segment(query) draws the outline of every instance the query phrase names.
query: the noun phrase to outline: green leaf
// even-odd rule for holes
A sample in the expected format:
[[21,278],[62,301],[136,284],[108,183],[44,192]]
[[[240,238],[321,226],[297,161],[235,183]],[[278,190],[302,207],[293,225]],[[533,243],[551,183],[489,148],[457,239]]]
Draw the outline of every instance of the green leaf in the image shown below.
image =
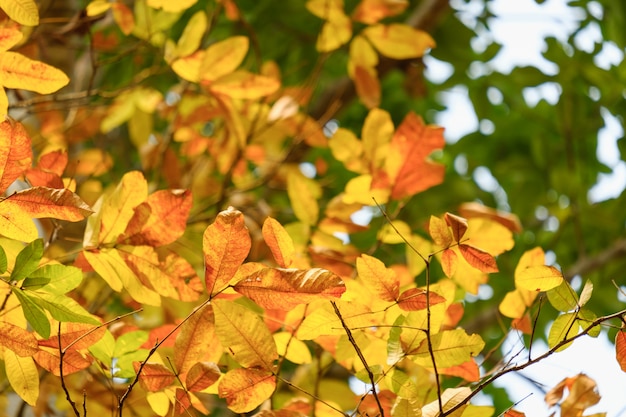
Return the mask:
[[[577,313],[568,313],[560,315],[556,318],[551,327],[548,337],[548,344],[551,349],[564,340],[568,339],[577,335],[579,331],[579,326],[576,321]],[[570,342],[558,348],[557,351],[561,351],[570,346],[573,342]]]
[[6,254],[3,248],[0,245],[0,274],[2,274],[6,272],[8,266]]
[[148,333],[144,331],[135,331],[122,334],[116,341],[112,356],[115,357],[120,357],[130,352],[136,351],[141,346],[148,340]]
[[113,358],[113,354],[115,346],[115,340],[112,334],[107,330],[102,338],[94,344],[88,348],[89,352],[99,361],[110,366],[111,366]]
[[[597,319],[597,315],[593,312],[589,310],[585,309],[581,309],[578,313],[579,324],[583,330],[587,328],[591,325],[593,321]],[[588,331],[588,335],[592,337],[597,337],[601,332],[603,326],[596,326]]]
[[405,320],[405,316],[400,315],[394,322],[390,330],[389,335],[387,342],[387,365],[393,365],[399,362],[405,355],[403,350],[401,341],[400,337],[402,332],[402,325]]
[[554,308],[562,312],[567,312],[573,310],[577,307],[578,303],[578,297],[576,293],[567,281],[564,280],[560,285],[552,289],[547,291],[547,296],[550,303]]
[[34,330],[45,339],[50,338],[50,322],[43,309],[21,289],[14,287],[11,289],[18,299],[20,303],[25,317]]
[[25,278],[21,285],[21,288],[27,290],[35,290],[40,288],[46,285],[50,282],[50,278],[39,277],[35,278],[31,277]]
[[32,272],[36,270],[43,255],[44,248],[43,239],[36,239],[24,247],[16,257],[15,265],[11,274],[11,280],[19,281],[29,276]]
[[147,349],[140,349],[125,354],[117,359],[116,366],[116,372],[114,372],[114,376],[120,378],[132,378],[136,376],[136,373],[133,366],[133,362],[140,362],[145,361],[149,352]]
[[100,325],[100,322],[90,314],[79,304],[71,298],[61,295],[57,295],[39,291],[32,294],[37,298],[35,302],[49,312],[53,318],[61,322],[74,322]]
[[41,267],[31,273],[29,279],[37,278],[46,279],[50,282],[41,289],[44,291],[58,295],[62,295],[76,288],[82,281],[83,275],[81,270],[75,267],[58,264],[49,264]]

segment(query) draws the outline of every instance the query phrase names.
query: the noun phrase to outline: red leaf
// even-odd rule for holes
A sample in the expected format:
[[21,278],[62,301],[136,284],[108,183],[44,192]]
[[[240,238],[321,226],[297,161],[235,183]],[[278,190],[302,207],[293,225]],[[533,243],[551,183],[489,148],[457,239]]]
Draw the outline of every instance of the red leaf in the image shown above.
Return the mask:
[[464,259],[473,267],[483,272],[488,273],[498,272],[498,268],[494,257],[488,253],[469,245],[460,244],[459,248]]
[[440,369],[440,373],[446,375],[456,376],[460,377],[469,382],[477,382],[480,378],[480,370],[474,358],[462,364],[447,368]]
[[[417,288],[412,288],[401,293],[398,299],[398,305],[402,310],[409,311],[423,310],[427,308],[427,294],[423,289]],[[428,298],[431,306],[441,303],[446,301],[445,298],[436,293],[431,291]]]

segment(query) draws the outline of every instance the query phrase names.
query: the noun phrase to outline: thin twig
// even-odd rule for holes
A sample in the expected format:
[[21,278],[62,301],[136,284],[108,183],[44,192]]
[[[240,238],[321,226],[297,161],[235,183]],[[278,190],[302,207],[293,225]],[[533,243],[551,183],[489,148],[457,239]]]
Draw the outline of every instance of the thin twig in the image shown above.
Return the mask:
[[62,348],[61,331],[61,321],[58,324],[58,332],[57,336],[59,347],[59,371],[61,383],[62,388],[66,396],[67,401],[71,406],[73,410],[76,417],[80,417],[80,414],[77,408],[76,404],[72,399],[68,389],[66,385],[63,370],[63,366],[64,356],[66,351]]
[[543,296],[540,296],[538,310],[534,320],[532,329],[529,343],[528,356],[528,360],[531,360],[531,355],[533,342],[536,329],[538,322],[538,320],[543,302]]
[[347,335],[350,342],[354,348],[359,358],[364,366],[372,385],[372,393],[374,397],[380,412],[380,417],[384,417],[384,410],[376,391],[376,382],[373,374],[363,354],[357,344],[354,338],[350,329],[345,322],[335,302],[331,300],[331,303],[334,309],[335,313],[340,320],[343,327]]

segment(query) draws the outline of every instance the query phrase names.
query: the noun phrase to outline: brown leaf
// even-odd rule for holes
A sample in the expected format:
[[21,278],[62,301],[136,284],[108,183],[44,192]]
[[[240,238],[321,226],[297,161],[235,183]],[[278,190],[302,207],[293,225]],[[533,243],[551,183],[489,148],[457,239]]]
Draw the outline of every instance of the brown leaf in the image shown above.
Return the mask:
[[[153,392],[160,391],[170,385],[175,381],[176,377],[169,368],[162,364],[158,363],[146,363],[142,369],[139,378],[139,383],[146,391]],[[135,372],[139,372],[141,364],[140,362],[133,362],[133,365]]]
[[488,253],[470,245],[460,244],[459,249],[464,259],[473,267],[485,273],[489,273],[498,272],[498,268],[494,257]]
[[197,362],[190,368],[185,381],[186,389],[192,392],[202,391],[215,383],[220,378],[221,374],[219,367],[214,362]]
[[270,371],[263,370],[239,368],[229,371],[220,381],[218,389],[220,398],[225,398],[229,409],[236,413],[245,413],[251,411],[271,396],[276,387],[276,380],[274,376]]
[[251,299],[263,308],[270,309],[290,310],[300,304],[306,304],[322,298],[332,299],[340,297],[346,290],[345,285],[341,278],[328,270],[317,268],[307,270],[274,268],[265,268],[252,274],[234,286],[235,290]]
[[518,217],[514,214],[494,209],[475,202],[469,202],[467,203],[463,203],[459,208],[459,213],[466,218],[474,218],[481,217],[496,221],[508,229],[513,232],[520,233],[522,229],[521,223]]
[[468,227],[468,224],[466,219],[455,215],[450,213],[445,213],[445,219],[446,223],[451,227],[454,238],[457,242],[460,242]]
[[[91,324],[79,323],[68,323],[61,323],[61,334],[60,338],[62,347],[65,348],[69,347],[75,350],[87,349],[100,340],[106,332],[106,327],[104,326],[97,327]],[[55,334],[46,340],[41,340],[38,342],[39,346],[49,347],[58,349],[59,345],[59,334]]]

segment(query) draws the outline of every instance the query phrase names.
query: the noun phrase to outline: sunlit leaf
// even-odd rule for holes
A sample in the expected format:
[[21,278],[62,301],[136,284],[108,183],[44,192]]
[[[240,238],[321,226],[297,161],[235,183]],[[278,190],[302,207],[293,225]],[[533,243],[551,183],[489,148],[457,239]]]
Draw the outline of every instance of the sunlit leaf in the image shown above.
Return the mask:
[[426,309],[429,303],[432,306],[446,301],[446,299],[440,295],[432,291],[427,295],[425,290],[417,288],[412,288],[402,292],[398,298],[398,306],[405,311],[414,311]]
[[7,258],[6,253],[2,247],[0,245],[0,274],[4,274],[7,270],[8,266],[8,262]]
[[305,177],[299,171],[289,171],[287,178],[287,190],[291,205],[297,218],[308,225],[313,225],[317,223],[319,213],[319,209],[317,199],[320,195],[319,185],[315,182]]
[[147,0],[146,4],[151,7],[157,9],[162,9],[167,12],[173,13],[182,12],[186,10],[195,4],[198,0],[180,0],[173,2],[169,0]]
[[367,27],[362,32],[381,54],[394,59],[407,59],[421,57],[429,49],[435,47],[435,42],[429,34],[423,31],[415,29],[407,25],[395,23],[394,24],[386,25],[379,24]]
[[430,218],[428,231],[435,244],[443,248],[447,248],[452,242],[452,234],[446,221],[435,216],[431,216]]
[[185,374],[197,363],[207,357],[207,353],[214,351],[219,353],[216,360],[221,356],[222,348],[215,334],[215,329],[213,312],[211,306],[207,305],[198,310],[182,325],[174,347],[174,361],[175,367],[180,374]]
[[397,15],[403,12],[410,3],[406,0],[362,0],[354,11],[352,16],[354,20],[370,25],[375,23],[384,18]]
[[504,316],[512,318],[522,318],[526,312],[527,308],[531,306],[538,295],[536,291],[530,291],[523,288],[516,288],[516,289],[507,293],[499,304],[499,310]]
[[113,16],[121,31],[126,35],[130,35],[132,33],[135,24],[133,12],[131,11],[129,7],[122,3],[114,3],[110,6],[113,12]]
[[215,221],[205,231],[203,237],[203,249],[205,264],[205,279],[207,292],[211,294],[222,289],[230,280],[248,255],[251,245],[251,239],[242,213],[231,206],[227,209],[219,213]]
[[276,380],[274,375],[270,372],[266,370],[250,369],[240,368],[232,370],[225,374],[221,380],[218,388],[220,397],[225,399],[230,410],[236,413],[245,413],[251,411],[271,396],[276,387]]
[[442,374],[447,375],[456,376],[460,377],[469,382],[475,382],[479,381],[480,377],[480,371],[475,359],[471,359],[471,360],[459,365],[451,367],[439,369],[437,370]]
[[306,304],[323,298],[330,299],[339,298],[345,291],[345,285],[340,277],[330,271],[319,268],[314,268],[306,270],[275,268],[265,268],[253,273],[235,285],[234,289],[254,301],[263,308],[270,309],[289,310],[300,304]]
[[10,184],[21,175],[26,169],[30,167],[32,160],[31,139],[24,128],[20,123],[4,120],[0,125],[0,193],[4,193]]
[[[438,367],[450,367],[460,365],[470,360],[481,352],[484,347],[485,343],[480,336],[476,334],[468,335],[464,329],[455,329],[453,330],[446,330],[435,334],[431,337],[432,349],[436,363]],[[432,367],[428,343],[424,340],[415,354],[416,360],[425,367]]]
[[343,163],[346,169],[359,173],[365,172],[365,167],[363,161],[363,144],[358,139],[354,133],[347,129],[342,128],[338,128],[329,140],[328,144],[334,158]]
[[[553,322],[548,335],[548,347],[553,348],[560,343],[575,336],[579,333],[579,325],[576,320],[577,318],[577,313],[566,313],[558,316]],[[572,345],[572,341],[560,347],[557,351],[561,351]]]
[[34,330],[46,340],[50,335],[50,324],[48,318],[42,308],[23,290],[13,287],[12,291],[16,296],[20,303],[22,310],[27,321]]
[[14,267],[11,273],[11,279],[17,281],[24,279],[37,269],[43,255],[44,249],[44,244],[42,239],[36,239],[24,247],[19,253],[16,258]]
[[19,42],[23,37],[23,35],[18,29],[6,27],[4,28],[0,28],[0,52],[8,50]]
[[277,91],[280,87],[280,82],[273,78],[264,76],[241,70],[239,70],[223,76],[216,80],[210,84],[210,90],[217,93],[236,99],[244,99],[253,100],[265,97]]
[[450,249],[445,249],[442,253],[441,260],[441,264],[443,271],[446,276],[451,277],[456,273],[456,269],[458,264],[457,256],[456,252]]
[[249,44],[249,39],[244,36],[234,36],[213,44],[206,49],[200,68],[199,67],[200,80],[213,81],[218,79],[223,76],[233,73],[242,62],[248,52]]
[[286,359],[296,364],[304,364],[311,363],[312,357],[309,349],[305,343],[297,339],[289,332],[281,332],[272,334],[276,344],[278,353]]
[[188,371],[185,383],[187,390],[194,392],[203,390],[214,384],[220,378],[221,374],[219,367],[214,362],[196,362]]
[[178,40],[176,47],[177,55],[183,57],[189,55],[197,50],[201,44],[205,32],[208,26],[208,21],[206,13],[201,10],[195,13],[189,20],[181,36]]
[[262,232],[265,241],[271,251],[275,261],[280,266],[287,269],[293,262],[295,251],[293,241],[282,225],[277,221],[269,216],[263,223]]
[[571,286],[567,281],[563,280],[559,286],[553,288],[546,293],[548,299],[550,303],[553,307],[559,311],[564,312],[570,311],[578,306],[578,297],[576,293]]
[[560,285],[563,281],[562,273],[556,268],[552,266],[540,265],[542,266],[531,266],[515,274],[515,284],[517,287],[526,289],[532,291],[547,291]]
[[[170,385],[175,381],[176,377],[169,368],[162,364],[158,363],[145,363],[141,371],[139,378],[140,385],[147,391],[152,392],[159,391]],[[134,362],[133,365],[135,372],[139,371],[141,364],[138,362]]]
[[421,402],[415,398],[405,398],[398,396],[395,401],[391,410],[391,415],[395,417],[422,417]]
[[[462,387],[460,388],[447,388],[441,395],[441,403],[442,403],[444,412],[449,410],[466,400],[471,393],[471,389],[467,387]],[[435,400],[422,407],[422,417],[435,417],[440,415],[439,410],[439,400]],[[463,405],[456,412],[447,415],[455,417],[460,417],[467,406],[467,404]]]
[[273,369],[273,361],[278,358],[276,345],[269,331],[260,318],[250,310],[238,304],[224,300],[217,299],[212,302],[215,319],[215,331],[222,344],[240,365],[247,368],[257,367],[267,370]]
[[615,341],[616,357],[618,363],[622,371],[626,372],[626,331],[622,329],[622,330],[618,331],[616,335]]
[[580,295],[580,297],[578,301],[579,306],[582,307],[588,302],[591,297],[593,290],[593,283],[589,280],[587,280],[584,285]]
[[[93,360],[90,356],[85,356],[77,351],[72,349],[65,351],[63,359],[63,375],[69,375],[81,371],[87,368],[92,364]],[[58,348],[52,349],[43,348],[35,354],[34,359],[39,366],[57,377],[60,376],[60,354]]]
[[454,239],[456,242],[460,242],[468,228],[468,223],[466,219],[455,215],[451,213],[446,213],[444,216],[446,224],[451,228]]
[[488,219],[480,218],[468,219],[468,228],[464,236],[463,243],[480,249],[494,256],[497,256],[513,248],[515,242],[511,231],[497,222]]
[[25,26],[37,26],[39,23],[39,14],[37,5],[34,0],[0,0],[0,8],[13,20]]
[[21,357],[10,350],[5,350],[3,354],[4,366],[7,379],[16,394],[28,404],[34,407],[39,397],[39,372],[32,357]]
[[353,77],[357,94],[362,102],[369,110],[377,107],[380,105],[381,97],[381,89],[380,82],[375,69],[364,67],[356,64]]
[[561,413],[561,417],[571,417],[582,416],[586,409],[598,403],[601,398],[597,391],[597,386],[595,381],[584,374],[580,374],[574,377],[564,379],[547,393],[545,397],[545,401],[549,406],[557,404],[563,396],[564,388],[568,387],[569,395],[560,403]]
[[28,331],[27,330],[9,323],[0,321],[0,345],[12,351],[17,355],[22,357],[31,356],[37,352],[38,348],[38,343],[33,333]]
[[173,242],[185,232],[186,222],[192,203],[191,192],[186,190],[159,190],[149,195],[147,200],[135,207],[133,216],[129,221],[125,231],[118,240],[127,244],[138,245],[162,246]]
[[503,415],[503,417],[526,417],[525,413],[517,411],[513,409],[508,409]]
[[356,260],[357,271],[359,276],[368,289],[379,298],[385,301],[394,301],[398,299],[399,291],[399,282],[395,272],[391,269],[386,268],[383,262],[367,254],[363,254]]
[[41,291],[31,293],[31,297],[39,306],[48,311],[53,318],[61,322],[74,322],[92,324],[97,325],[101,323],[95,318],[82,306],[73,299],[65,296],[52,294]]
[[82,220],[91,215],[93,212],[90,207],[75,194],[67,189],[57,189],[45,187],[32,187],[27,189],[14,193],[2,202],[2,205],[7,205],[13,208],[13,210],[22,210],[33,218],[52,218],[74,222]]
[[83,278],[81,270],[75,267],[58,264],[45,264],[29,274],[29,277],[34,279],[39,278],[43,278],[47,279],[47,283],[41,288],[42,290],[53,294],[62,295],[74,289],[82,282]]
[[54,348],[58,350],[60,342],[62,348],[78,350],[89,348],[102,339],[107,331],[106,326],[96,326],[95,324],[77,323],[66,322],[61,324],[61,333],[56,332],[48,340],[39,340],[39,345],[42,346]]
[[485,218],[490,219],[504,226],[511,231],[518,233],[522,231],[522,227],[519,218],[515,214],[493,209],[477,202],[465,202],[459,208],[460,215],[466,218]]
[[146,392],[146,401],[149,403],[150,407],[155,414],[161,417],[166,416],[170,408],[170,399],[165,392],[161,391],[162,392]]
[[0,73],[2,77],[0,84],[7,88],[19,89],[23,89],[36,92],[42,94],[49,94],[55,92],[69,83],[69,79],[61,70],[41,62],[29,59],[25,56],[15,52],[8,51],[0,53]]
[[307,0],[305,5],[308,11],[314,15],[322,19],[330,21],[336,21],[345,18],[344,5],[343,0]]
[[493,273],[499,271],[497,265],[495,258],[490,254],[482,250],[475,247],[463,244],[460,244],[458,247],[464,259],[473,267],[485,273]]
[[437,149],[441,149],[444,145],[443,129],[435,126],[425,125],[422,119],[413,113],[409,113],[397,129],[390,143],[385,168],[392,186],[391,198],[396,199],[401,199],[425,190],[442,182],[444,174],[444,165],[433,163],[429,158],[430,154]]

